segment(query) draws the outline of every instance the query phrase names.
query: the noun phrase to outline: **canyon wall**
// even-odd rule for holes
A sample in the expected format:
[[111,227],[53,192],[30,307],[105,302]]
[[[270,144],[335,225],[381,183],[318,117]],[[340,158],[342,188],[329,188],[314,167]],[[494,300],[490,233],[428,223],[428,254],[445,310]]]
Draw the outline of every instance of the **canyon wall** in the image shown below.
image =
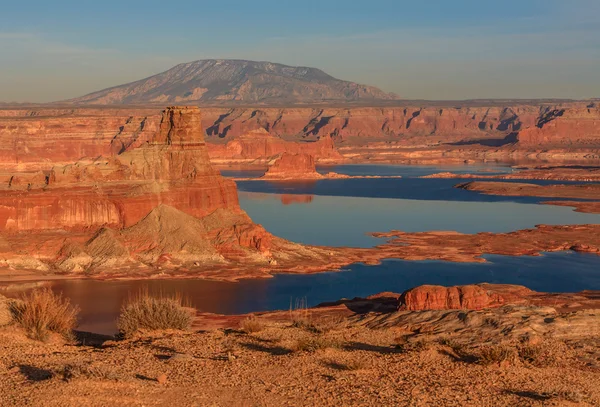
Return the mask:
[[[558,104],[522,104],[482,106],[446,106],[313,108],[303,107],[281,108],[235,108],[213,107],[203,108],[202,125],[208,137],[211,159],[224,162],[231,160],[251,160],[270,157],[286,151],[292,153],[307,152],[320,161],[342,159],[336,148],[346,157],[353,157],[355,152],[342,150],[374,145],[370,152],[371,156],[390,149],[443,149],[459,155],[466,151],[503,149],[501,156],[508,150],[542,152],[549,150],[596,152],[600,149],[600,108],[597,102],[573,102]],[[117,155],[148,143],[159,129],[161,114],[157,108],[132,107],[114,108],[42,108],[0,109],[0,168],[12,168],[16,165],[29,170],[48,170],[50,165]]]
[[164,111],[156,130],[142,146],[105,159],[64,165],[53,165],[46,176],[38,172],[8,176],[8,182],[0,186],[0,229],[15,231],[69,229],[81,230],[101,225],[128,227],[138,222],[158,205],[165,204],[196,217],[203,217],[220,208],[242,213],[238,204],[236,187],[233,181],[225,179],[211,166],[206,147],[198,108],[173,107]]
[[264,266],[276,262],[272,257],[272,245],[281,250],[296,250],[295,246],[272,236],[248,217],[239,207],[235,182],[222,177],[211,165],[204,139],[200,110],[196,107],[170,107],[163,111],[156,130],[138,147],[89,162],[53,166],[48,173],[19,174],[11,176],[8,183],[0,185],[0,268],[69,272],[96,272],[99,268],[109,273],[117,269],[136,270],[151,270],[156,267],[207,269],[221,267],[239,268],[239,264]]

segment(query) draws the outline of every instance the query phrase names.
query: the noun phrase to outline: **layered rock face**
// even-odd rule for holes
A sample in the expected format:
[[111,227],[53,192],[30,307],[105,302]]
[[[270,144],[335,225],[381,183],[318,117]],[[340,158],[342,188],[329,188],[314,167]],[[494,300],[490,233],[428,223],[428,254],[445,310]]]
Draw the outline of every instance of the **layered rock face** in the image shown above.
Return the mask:
[[302,153],[310,154],[318,160],[323,161],[338,161],[344,159],[335,146],[333,140],[330,136],[325,136],[316,141],[299,142],[287,141],[279,137],[272,135],[261,127],[247,133],[224,144],[209,144],[209,154],[213,163],[217,163],[221,162],[232,163],[237,162],[241,163],[248,162],[267,161],[283,153],[297,154]]
[[[106,160],[98,160],[92,163],[81,162],[70,165],[53,167],[47,176],[45,185],[39,180],[35,183],[31,180],[19,182],[30,190],[26,193],[12,183],[0,197],[0,204],[3,209],[0,219],[6,218],[0,227],[15,230],[68,228],[81,229],[96,225],[131,226],[159,204],[167,204],[199,218],[221,207],[240,212],[235,185],[232,181],[224,179],[211,167],[204,141],[199,109],[172,107],[164,112],[158,130],[149,141],[142,146]],[[32,184],[44,189],[31,189]]]
[[[600,111],[597,102],[577,102],[557,104],[491,104],[486,106],[465,102],[464,106],[424,106],[320,108],[217,108],[203,108],[202,125],[208,136],[210,158],[216,163],[248,163],[258,159],[263,164],[277,154],[305,152],[312,155],[319,161],[397,159],[409,160],[446,158],[465,159],[516,159],[527,158],[562,161],[571,158],[590,160],[600,158]],[[100,156],[118,155],[151,142],[160,125],[162,116],[158,108],[82,108],[0,109],[0,168],[13,168],[16,163],[21,170],[48,171],[52,164],[94,160]],[[58,142],[63,148],[55,148]]]
[[144,269],[159,264],[169,267],[218,265],[242,260],[251,264],[270,264],[273,237],[260,226],[255,225],[239,207],[235,182],[223,178],[210,164],[202,130],[200,110],[196,107],[170,107],[163,112],[158,131],[143,145],[107,159],[54,167],[43,181],[37,178],[8,184],[0,191],[0,230],[4,239],[0,248],[0,266],[76,272],[126,267]]
[[600,145],[600,106],[593,103],[586,106],[582,105],[569,108],[552,108],[548,107],[541,112],[534,126],[530,126],[519,133],[518,138],[519,144],[524,147],[541,145],[550,146],[559,146],[572,147],[574,146],[596,148]]
[[478,284],[476,285],[471,285],[447,287],[443,286],[425,285],[413,288],[406,291],[400,296],[399,303],[399,310],[419,311],[420,310],[449,310],[454,309],[477,310],[499,307],[506,304],[522,304],[527,303],[529,297],[536,293],[523,286],[491,284]]
[[283,153],[268,169],[263,178],[296,178],[319,177],[321,176],[316,170],[316,165],[314,157],[308,154],[297,154]]
[[83,159],[92,159],[101,156],[106,157],[123,151],[125,147],[118,140],[124,140],[128,145],[139,139],[148,139],[157,131],[160,120],[160,111],[156,109],[135,109],[131,111],[108,109],[47,109],[25,110],[0,110],[0,167],[11,168],[16,164],[23,168],[44,169],[56,164],[69,163]]
[[205,125],[209,136],[230,137],[238,137],[252,130],[263,128],[276,136],[295,135],[302,135],[306,137],[331,136],[338,140],[352,140],[356,138],[375,140],[382,139],[430,136],[452,137],[444,141],[460,141],[462,136],[468,140],[475,136],[479,137],[502,136],[535,124],[539,115],[539,108],[535,106],[503,107],[430,107],[409,106],[380,108],[372,107],[332,108],[309,109],[305,108],[291,108],[281,109],[269,108],[251,109],[247,108],[221,109],[211,109],[206,117]]

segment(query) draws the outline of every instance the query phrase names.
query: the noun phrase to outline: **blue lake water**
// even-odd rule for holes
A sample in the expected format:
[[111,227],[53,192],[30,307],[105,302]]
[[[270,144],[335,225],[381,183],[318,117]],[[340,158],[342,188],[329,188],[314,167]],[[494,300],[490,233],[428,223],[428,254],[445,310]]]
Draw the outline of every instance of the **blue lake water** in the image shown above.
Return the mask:
[[[485,202],[486,195],[460,190],[466,194],[478,196],[481,201],[399,199],[317,195],[310,197],[310,202],[283,204],[281,195],[275,194],[240,192],[240,204],[255,222],[262,224],[267,230],[278,236],[301,243],[334,246],[369,247],[377,244],[381,241],[366,234],[370,232],[381,232],[396,229],[409,232],[440,230],[455,230],[463,233],[492,232],[506,232],[514,230],[533,227],[538,224],[573,224],[600,223],[600,215],[574,212],[572,208],[548,205],[535,204],[534,198],[527,203],[512,202],[508,200],[497,202]],[[356,181],[380,181],[378,180],[352,180]]]
[[[307,183],[291,183],[252,181],[238,181],[241,205],[255,221],[274,234],[287,239],[308,244],[366,247],[380,242],[365,233],[398,229],[411,232],[434,230],[454,230],[466,233],[487,232],[503,232],[532,227],[537,224],[561,224],[600,223],[600,215],[577,213],[570,208],[538,204],[541,199],[526,197],[495,197],[452,188],[462,180],[420,179],[415,177],[441,171],[475,172],[472,166],[446,168],[434,167],[378,166],[346,166],[332,170],[357,175],[403,175],[403,179],[367,179],[325,180]],[[232,314],[289,308],[290,301],[300,298],[306,299],[308,305],[388,291],[398,292],[422,284],[456,285],[483,282],[521,284],[540,291],[567,292],[600,288],[600,256],[567,252],[532,257],[486,256],[487,263],[457,263],[438,261],[414,261],[388,260],[377,266],[354,264],[342,271],[307,275],[280,274],[268,279],[246,280],[236,283],[194,280],[110,281],[106,282],[87,280],[53,282],[53,288],[64,293],[82,308],[80,329],[103,333],[113,333],[120,306],[129,295],[143,288],[164,293],[182,293],[199,311]],[[511,171],[508,167],[480,166],[478,170],[487,173]]]
[[562,292],[574,292],[586,289],[600,289],[600,257],[595,255],[561,252],[532,257],[527,256],[519,257],[488,255],[486,263],[455,263],[440,261],[418,261],[388,260],[377,266],[355,264],[340,272],[332,272],[307,275],[279,274],[269,279],[243,280],[237,283],[191,280],[109,281],[79,280],[54,282],[53,289],[64,294],[81,307],[81,330],[110,334],[115,332],[115,323],[121,304],[131,295],[142,289],[165,294],[183,294],[199,311],[226,314],[236,314],[269,310],[285,310],[298,299],[303,299],[310,306],[343,298],[363,297],[384,291],[401,292],[409,288],[424,284],[454,285],[486,282],[495,283],[521,284],[539,291]]

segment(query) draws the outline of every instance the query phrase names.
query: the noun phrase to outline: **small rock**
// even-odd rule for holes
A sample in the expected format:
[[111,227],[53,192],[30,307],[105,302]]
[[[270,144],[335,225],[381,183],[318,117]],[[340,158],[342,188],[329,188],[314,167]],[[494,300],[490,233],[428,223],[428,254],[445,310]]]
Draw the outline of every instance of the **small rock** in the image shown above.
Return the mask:
[[506,360],[504,360],[500,362],[499,365],[500,368],[505,369],[509,368],[511,365],[510,361]]
[[156,379],[156,380],[159,384],[163,385],[167,383],[167,376],[164,374],[160,374]]

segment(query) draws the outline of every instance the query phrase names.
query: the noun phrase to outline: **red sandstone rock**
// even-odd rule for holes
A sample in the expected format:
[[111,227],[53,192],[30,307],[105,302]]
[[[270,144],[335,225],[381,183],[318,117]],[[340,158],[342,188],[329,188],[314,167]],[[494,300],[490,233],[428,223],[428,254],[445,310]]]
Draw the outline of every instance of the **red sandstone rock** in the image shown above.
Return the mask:
[[313,156],[301,153],[297,154],[283,153],[269,168],[263,177],[264,178],[287,179],[296,179],[319,178],[323,177],[316,170],[316,164]]
[[[204,108],[202,122],[211,142],[226,139],[227,143],[213,143],[208,146],[214,162],[250,162],[257,159],[266,160],[285,151],[292,153],[305,152],[320,160],[338,161],[342,159],[333,144],[333,139],[347,158],[358,157],[362,159],[395,158],[391,153],[398,153],[398,160],[455,159],[461,162],[465,159],[543,159],[547,160],[600,159],[600,107],[595,103],[572,102],[553,105],[510,104],[506,106],[435,106],[324,108]],[[0,109],[0,165],[7,167],[18,164],[25,170],[50,170],[51,166],[121,154],[150,142],[158,130],[161,118],[159,109],[124,108],[22,109]],[[368,150],[363,151],[350,149],[367,145]],[[399,147],[411,149],[399,153]]]
[[321,138],[317,141],[300,142],[287,141],[270,134],[263,128],[259,128],[251,131],[225,144],[209,144],[209,154],[213,163],[226,162],[226,163],[239,162],[251,162],[255,163],[259,160],[269,160],[276,156],[285,152],[293,154],[304,153],[312,155],[316,159],[324,161],[339,161],[343,159],[342,155],[338,152],[331,137],[327,136]]
[[449,287],[429,285],[420,286],[406,291],[399,297],[399,310],[434,310],[457,309],[479,310],[481,309],[498,307],[507,304],[521,304],[527,302],[527,297],[535,293],[524,286],[508,285],[484,284],[478,284],[476,285],[470,285]]
[[[54,167],[48,179],[43,173],[34,173],[30,179],[17,182],[12,178],[8,187],[0,193],[0,230],[11,236],[10,241],[23,241],[20,252],[45,261],[51,266],[65,272],[81,272],[99,268],[114,269],[125,267],[145,268],[153,264],[176,266],[191,264],[219,264],[251,258],[253,262],[266,263],[271,261],[272,236],[259,225],[255,225],[239,207],[235,183],[222,177],[210,164],[202,130],[199,108],[194,107],[170,107],[165,110],[158,130],[146,143],[109,159]],[[9,257],[16,255],[8,241],[1,251]],[[19,188],[26,180],[27,189]],[[27,252],[32,245],[35,252]]]

